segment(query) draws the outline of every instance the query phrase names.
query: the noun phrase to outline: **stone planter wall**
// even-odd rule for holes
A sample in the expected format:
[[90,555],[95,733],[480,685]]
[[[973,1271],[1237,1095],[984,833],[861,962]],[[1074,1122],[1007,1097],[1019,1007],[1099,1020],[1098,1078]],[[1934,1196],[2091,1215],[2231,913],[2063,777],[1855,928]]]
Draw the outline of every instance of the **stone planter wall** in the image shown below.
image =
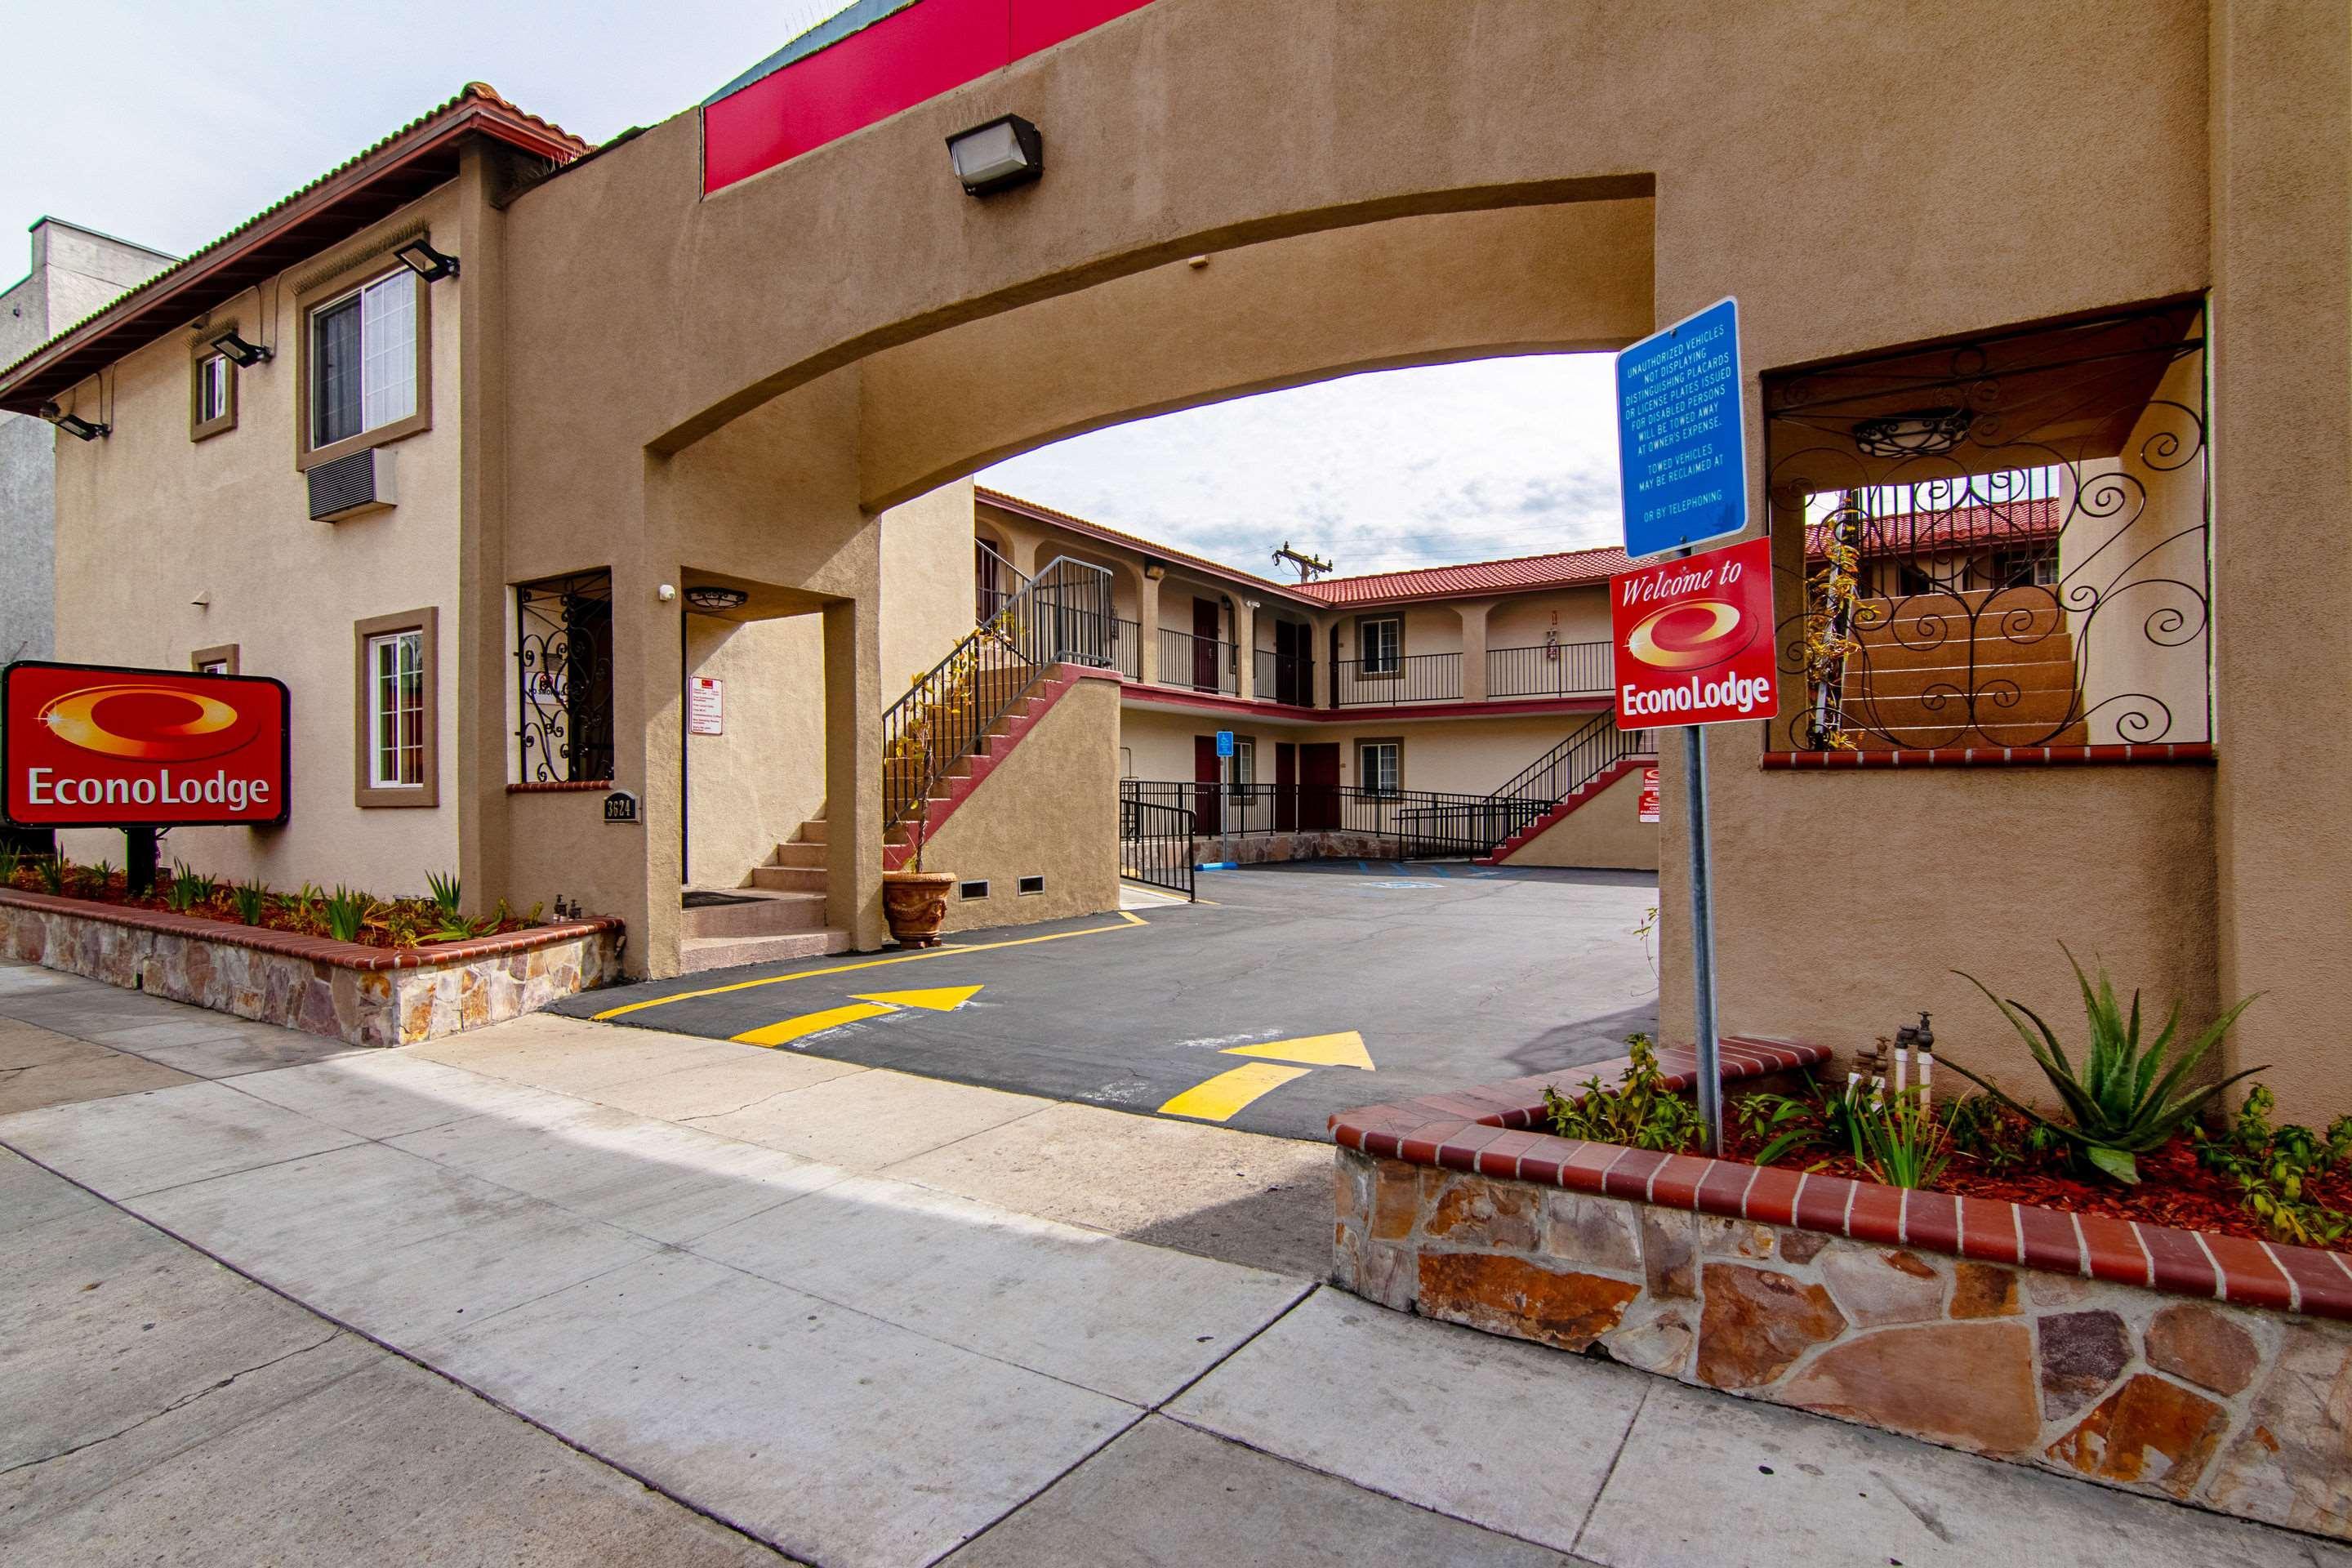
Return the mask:
[[[1611,1359],[1685,1382],[1788,1405],[2131,1490],[2343,1539],[2352,1535],[2352,1269],[2336,1254],[1601,1145],[1539,1135],[1541,1079],[1334,1117],[1338,1141],[1334,1283],[1389,1307]],[[1664,1052],[1666,1066],[1687,1076],[1687,1055]]]
[[415,950],[395,951],[45,895],[0,890],[0,955],[252,1019],[372,1047],[407,1044],[520,1016],[619,977],[622,922],[602,918]]
[[1244,865],[1327,858],[1394,861],[1397,850],[1397,839],[1372,835],[1333,831],[1299,831],[1269,835],[1242,836],[1200,835],[1196,840],[1196,858],[1200,862]]

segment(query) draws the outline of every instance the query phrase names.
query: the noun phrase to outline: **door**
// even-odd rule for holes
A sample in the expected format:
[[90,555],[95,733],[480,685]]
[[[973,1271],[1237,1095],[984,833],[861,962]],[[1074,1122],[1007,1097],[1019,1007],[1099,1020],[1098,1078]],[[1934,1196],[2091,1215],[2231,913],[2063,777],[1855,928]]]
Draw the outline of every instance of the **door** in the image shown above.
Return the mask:
[[1193,684],[1197,690],[1214,691],[1219,689],[1219,634],[1221,627],[1221,612],[1217,601],[1195,596],[1193,600]]
[[1304,705],[1308,701],[1307,674],[1311,636],[1309,628],[1293,623],[1277,621],[1275,627],[1276,666],[1276,700],[1284,704]]
[[1339,745],[1335,742],[1305,744],[1298,747],[1301,784],[1297,826],[1303,831],[1336,831],[1339,826]]
[[[1222,834],[1223,766],[1217,752],[1216,736],[1196,734],[1194,748],[1196,836],[1213,837]],[[1336,778],[1336,747],[1334,763]]]
[[1275,804],[1274,825],[1276,833],[1294,832],[1297,826],[1297,745],[1287,742],[1276,742],[1275,761]]

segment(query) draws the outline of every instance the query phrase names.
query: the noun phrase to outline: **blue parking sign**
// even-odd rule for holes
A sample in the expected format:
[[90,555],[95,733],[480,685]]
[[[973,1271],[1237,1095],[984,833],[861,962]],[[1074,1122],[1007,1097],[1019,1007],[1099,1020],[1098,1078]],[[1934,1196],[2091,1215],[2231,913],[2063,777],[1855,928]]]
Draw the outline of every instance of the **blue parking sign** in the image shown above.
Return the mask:
[[1216,734],[1216,755],[1221,759],[1231,759],[1234,754],[1234,733],[1230,731],[1218,731]]
[[1635,559],[1738,534],[1748,521],[1737,302],[1728,298],[1625,349],[1616,360],[1624,550]]

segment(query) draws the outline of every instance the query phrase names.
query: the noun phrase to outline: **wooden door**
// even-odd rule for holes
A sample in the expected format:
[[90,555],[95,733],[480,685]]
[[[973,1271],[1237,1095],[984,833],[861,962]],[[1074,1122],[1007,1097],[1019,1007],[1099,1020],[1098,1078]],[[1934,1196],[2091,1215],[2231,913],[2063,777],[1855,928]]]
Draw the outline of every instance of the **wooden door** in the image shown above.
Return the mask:
[[1276,742],[1275,750],[1275,768],[1274,829],[1280,834],[1296,830],[1297,824],[1297,745],[1288,742]]
[[1293,623],[1277,621],[1275,629],[1276,667],[1276,700],[1284,704],[1303,705],[1307,701],[1306,677],[1311,635],[1308,628]]
[[1196,834],[1204,837],[1217,836],[1222,832],[1221,806],[1223,788],[1223,761],[1218,757],[1216,736],[1210,734],[1195,736],[1194,759]]
[[1213,691],[1219,690],[1219,635],[1221,627],[1221,611],[1217,601],[1195,596],[1193,600],[1193,684],[1198,690]]
[[1339,746],[1334,742],[1304,744],[1298,748],[1301,784],[1297,826],[1304,831],[1336,831],[1339,826]]

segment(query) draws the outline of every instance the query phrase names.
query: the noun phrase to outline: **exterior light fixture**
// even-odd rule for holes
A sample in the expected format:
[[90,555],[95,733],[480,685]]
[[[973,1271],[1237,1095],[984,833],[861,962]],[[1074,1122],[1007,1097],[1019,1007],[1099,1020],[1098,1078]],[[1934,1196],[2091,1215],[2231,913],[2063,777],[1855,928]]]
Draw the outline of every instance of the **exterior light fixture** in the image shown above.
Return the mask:
[[1019,115],[1008,114],[946,139],[955,173],[969,195],[982,196],[1040,178],[1043,171],[1043,137],[1035,126]]
[[1968,435],[1974,417],[1966,408],[1938,407],[1858,421],[1852,431],[1855,447],[1866,456],[1895,458],[1944,454],[1958,447]]
[[1145,577],[1154,582],[1164,580],[1166,574],[1166,566],[1165,563],[1154,557],[1146,556],[1143,569]]
[[209,347],[239,367],[249,367],[269,361],[273,356],[273,351],[264,346],[247,342],[232,329],[210,340]]
[[693,608],[708,611],[725,611],[740,607],[747,602],[749,595],[744,590],[715,585],[689,586],[686,591],[687,601]]
[[40,405],[38,416],[63,432],[85,442],[110,435],[110,424],[89,422],[75,415],[63,412],[57,404],[50,402]]
[[432,282],[443,278],[458,276],[459,270],[458,258],[438,251],[425,238],[420,237],[399,247],[394,252],[395,258],[410,268],[424,281]]

